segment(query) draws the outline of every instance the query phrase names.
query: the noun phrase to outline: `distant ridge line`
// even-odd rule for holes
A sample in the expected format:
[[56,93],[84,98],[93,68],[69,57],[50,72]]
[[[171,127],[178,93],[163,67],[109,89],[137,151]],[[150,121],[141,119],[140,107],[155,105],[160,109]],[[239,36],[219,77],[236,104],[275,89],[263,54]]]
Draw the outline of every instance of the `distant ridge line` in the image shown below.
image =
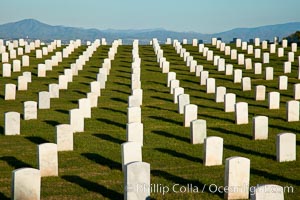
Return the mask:
[[108,42],[120,37],[126,45],[126,43],[131,43],[133,39],[139,39],[141,43],[148,43],[153,38],[158,38],[159,42],[164,42],[167,38],[178,39],[178,40],[187,39],[191,41],[194,37],[205,42],[209,42],[212,37],[220,38],[225,42],[229,42],[233,40],[233,38],[240,38],[245,41],[258,37],[264,40],[268,40],[273,41],[273,37],[279,37],[281,39],[290,35],[300,30],[300,22],[293,22],[281,24],[269,25],[250,28],[237,28],[227,31],[211,34],[205,34],[194,32],[179,32],[167,30],[161,28],[133,30],[135,29],[121,30],[110,29],[104,30],[99,30],[95,28],[90,28],[90,29],[70,27],[62,25],[49,25],[34,19],[24,19],[16,22],[12,22],[0,25],[0,38],[5,40],[23,38],[40,39],[44,41],[49,41],[55,39],[60,39],[64,41],[68,41],[73,39],[90,40],[94,40],[98,38],[106,38]]

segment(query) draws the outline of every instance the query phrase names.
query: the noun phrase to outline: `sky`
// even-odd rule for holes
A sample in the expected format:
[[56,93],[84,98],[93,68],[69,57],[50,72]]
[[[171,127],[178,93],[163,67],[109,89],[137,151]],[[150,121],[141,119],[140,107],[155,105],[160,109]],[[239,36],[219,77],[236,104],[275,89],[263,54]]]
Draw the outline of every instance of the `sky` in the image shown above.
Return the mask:
[[24,19],[35,19],[51,25],[60,25],[85,28],[95,28],[103,30],[108,29],[143,29],[162,28],[175,31],[191,31],[203,33],[214,33],[226,31],[235,28],[255,27],[259,26],[292,22],[300,22],[300,15],[299,11],[300,5],[300,0],[179,0],[78,0],[1,0],[0,19],[0,24],[18,21]]

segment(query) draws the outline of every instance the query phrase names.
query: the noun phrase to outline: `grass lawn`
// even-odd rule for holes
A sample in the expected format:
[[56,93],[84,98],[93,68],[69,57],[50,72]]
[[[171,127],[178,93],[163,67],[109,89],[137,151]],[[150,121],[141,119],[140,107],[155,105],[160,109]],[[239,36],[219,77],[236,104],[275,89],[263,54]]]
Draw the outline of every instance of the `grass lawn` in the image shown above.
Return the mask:
[[[249,106],[249,125],[235,125],[234,113],[225,113],[222,103],[215,103],[214,94],[206,94],[206,87],[199,84],[200,79],[190,72],[188,68],[172,46],[161,45],[165,56],[170,63],[170,71],[176,72],[180,85],[191,98],[191,103],[198,105],[198,118],[207,120],[207,136],[221,136],[224,140],[224,159],[233,156],[242,156],[251,159],[251,170],[250,183],[252,187],[258,184],[275,184],[294,187],[294,193],[285,193],[285,199],[299,199],[300,175],[300,122],[286,123],[285,110],[286,102],[293,99],[293,84],[298,83],[297,75],[298,71],[297,60],[292,67],[292,72],[289,76],[289,86],[287,91],[280,91],[281,97],[280,110],[268,110],[268,101],[254,101],[254,94],[255,86],[263,84],[267,87],[267,92],[278,91],[278,76],[283,74],[283,63],[288,57],[278,58],[274,55],[270,55],[270,65],[263,64],[263,69],[268,66],[274,67],[274,81],[265,81],[263,75],[254,75],[253,70],[246,70],[214,47],[207,45],[210,49],[214,49],[214,54],[226,58],[226,63],[234,63],[234,69],[238,68],[243,69],[243,77],[251,77],[252,83],[252,91],[242,92],[240,84],[233,84],[233,76],[225,76],[224,72],[220,72],[198,52],[198,48],[188,45],[184,46],[204,69],[209,71],[209,77],[216,78],[216,86],[226,86],[228,92],[237,94],[237,102],[247,102]],[[74,151],[68,152],[59,152],[59,176],[42,178],[41,199],[123,199],[123,174],[121,168],[121,143],[126,142],[127,104],[128,96],[131,95],[131,70],[132,46],[119,46],[106,86],[98,100],[98,107],[92,109],[92,119],[85,119],[85,132],[74,134]],[[167,75],[162,73],[151,45],[141,45],[138,50],[142,60],[141,77],[143,93],[142,120],[144,131],[143,161],[151,164],[151,184],[172,188],[175,183],[181,186],[193,185],[199,188],[199,193],[192,192],[178,193],[170,191],[164,195],[158,192],[151,193],[151,199],[223,199],[223,194],[209,190],[215,190],[214,185],[223,186],[225,165],[209,167],[203,166],[203,145],[191,145],[189,137],[189,128],[183,128],[183,115],[178,114],[177,105],[173,103],[173,96],[166,85]],[[35,59],[34,54],[30,54],[30,67],[21,69],[25,71],[32,71],[32,81],[28,87],[28,91],[18,91],[16,101],[4,101],[4,87],[6,83],[17,83],[17,77],[22,73],[12,73],[12,78],[3,78],[0,69],[0,129],[0,199],[10,199],[11,181],[11,172],[15,169],[23,167],[37,167],[37,145],[46,142],[54,142],[55,126],[59,124],[69,123],[69,110],[78,107],[78,99],[85,98],[90,89],[90,82],[95,81],[97,73],[108,53],[110,46],[100,46],[89,61],[69,85],[68,90],[60,90],[60,99],[51,99],[51,110],[38,110],[38,120],[21,121],[21,136],[4,136],[4,113],[8,111],[15,111],[23,113],[23,102],[29,100],[38,101],[38,91],[48,91],[49,83],[58,83],[58,75],[63,74],[63,70],[69,67],[87,47],[83,45],[50,72],[48,70],[46,78],[37,78],[37,64],[52,56]],[[285,132],[297,133],[297,161],[282,163],[276,162],[276,135]],[[251,134],[252,116],[264,115],[269,117],[269,139],[262,141],[254,141]],[[262,60],[245,55],[251,58],[253,63]],[[245,52],[239,49],[239,53]]]

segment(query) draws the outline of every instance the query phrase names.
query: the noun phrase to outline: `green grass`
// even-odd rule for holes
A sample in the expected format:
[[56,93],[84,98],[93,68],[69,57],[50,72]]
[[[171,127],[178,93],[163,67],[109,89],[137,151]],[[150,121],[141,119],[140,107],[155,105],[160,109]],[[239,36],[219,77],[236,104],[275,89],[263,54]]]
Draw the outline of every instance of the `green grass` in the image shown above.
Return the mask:
[[[278,59],[272,54],[270,58],[271,63],[262,67],[274,66],[274,81],[263,81],[263,75],[254,75],[253,70],[243,70],[243,76],[249,76],[252,80],[252,91],[242,92],[240,84],[234,84],[231,76],[225,76],[223,72],[217,72],[215,67],[197,52],[197,47],[184,46],[204,68],[210,71],[210,77],[216,78],[216,86],[226,86],[228,92],[236,93],[238,102],[244,101],[249,103],[249,125],[234,125],[234,113],[224,113],[222,104],[215,103],[213,94],[206,94],[206,87],[199,85],[199,78],[190,73],[189,69],[171,46],[163,45],[164,55],[170,63],[170,70],[176,72],[181,86],[185,88],[185,93],[190,94],[191,103],[198,105],[198,118],[207,120],[208,136],[219,136],[224,138],[224,159],[233,156],[242,156],[251,159],[251,172],[250,183],[253,187],[257,184],[275,184],[294,187],[295,194],[285,194],[285,199],[297,199],[300,195],[299,191],[300,181],[300,154],[299,150],[300,140],[299,136],[300,122],[287,123],[285,119],[285,102],[293,99],[293,84],[298,82],[296,61],[293,65],[293,73],[289,75],[289,90],[281,92],[281,108],[277,110],[268,110],[267,101],[259,102],[254,101],[254,91],[255,85],[263,84],[267,86],[267,92],[277,91],[278,76],[283,74],[283,63],[288,57]],[[126,142],[127,103],[128,97],[131,93],[130,83],[132,46],[120,46],[112,66],[111,74],[106,85],[106,89],[101,91],[97,108],[92,109],[92,119],[85,119],[85,132],[74,134],[74,152],[59,152],[59,176],[42,178],[42,186],[41,195],[42,199],[123,199],[123,174],[121,170],[121,143]],[[170,192],[164,195],[160,193],[151,193],[151,199],[222,199],[224,194],[208,192],[209,184],[224,185],[224,166],[205,167],[202,163],[202,153],[203,145],[193,145],[189,143],[189,128],[183,128],[183,116],[177,113],[177,105],[173,104],[173,97],[166,86],[167,74],[161,74],[152,46],[140,46],[139,51],[142,62],[141,82],[144,93],[142,111],[142,120],[144,127],[143,161],[151,164],[151,183],[172,187],[174,184],[198,186],[201,191],[204,185],[204,193],[178,193]],[[82,46],[78,49],[67,59],[52,71],[47,73],[47,78],[36,78],[37,65],[45,59],[36,59],[31,55],[31,67],[22,69],[33,73],[33,81],[26,92],[17,92],[17,99],[13,101],[3,101],[5,83],[16,83],[16,77],[22,73],[14,73],[11,78],[0,78],[0,112],[0,124],[2,131],[0,138],[0,199],[10,198],[11,172],[15,169],[23,167],[37,167],[36,154],[37,143],[54,142],[55,125],[69,122],[68,110],[78,107],[78,99],[85,97],[90,88],[89,83],[96,80],[96,75],[104,59],[108,54],[109,46],[100,46],[82,71],[74,78],[73,83],[69,83],[69,89],[65,91],[60,91],[60,99],[51,99],[51,110],[38,110],[38,120],[21,121],[21,136],[3,136],[4,118],[4,112],[11,111],[17,111],[23,114],[23,102],[29,100],[37,101],[38,91],[48,91],[48,84],[58,82],[58,75],[63,73],[64,68],[68,68],[87,47]],[[277,133],[292,132],[297,134],[297,162],[277,163],[276,158],[275,140]],[[269,139],[264,141],[253,141],[251,133],[252,116],[263,115],[269,116]],[[234,64],[234,68],[244,69],[214,48],[208,45],[216,54],[226,58],[226,62]]]

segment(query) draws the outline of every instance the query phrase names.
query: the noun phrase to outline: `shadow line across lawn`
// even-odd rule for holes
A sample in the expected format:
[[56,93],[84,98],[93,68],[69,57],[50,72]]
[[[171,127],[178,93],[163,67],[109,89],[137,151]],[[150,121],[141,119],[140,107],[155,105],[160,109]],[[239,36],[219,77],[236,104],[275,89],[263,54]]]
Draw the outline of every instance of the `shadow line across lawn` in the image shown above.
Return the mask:
[[62,176],[63,179],[67,181],[78,185],[81,187],[93,192],[100,194],[105,197],[111,199],[123,199],[123,195],[122,194],[108,188],[104,186],[94,182],[84,179],[79,176],[73,175],[65,175],[67,176]]

